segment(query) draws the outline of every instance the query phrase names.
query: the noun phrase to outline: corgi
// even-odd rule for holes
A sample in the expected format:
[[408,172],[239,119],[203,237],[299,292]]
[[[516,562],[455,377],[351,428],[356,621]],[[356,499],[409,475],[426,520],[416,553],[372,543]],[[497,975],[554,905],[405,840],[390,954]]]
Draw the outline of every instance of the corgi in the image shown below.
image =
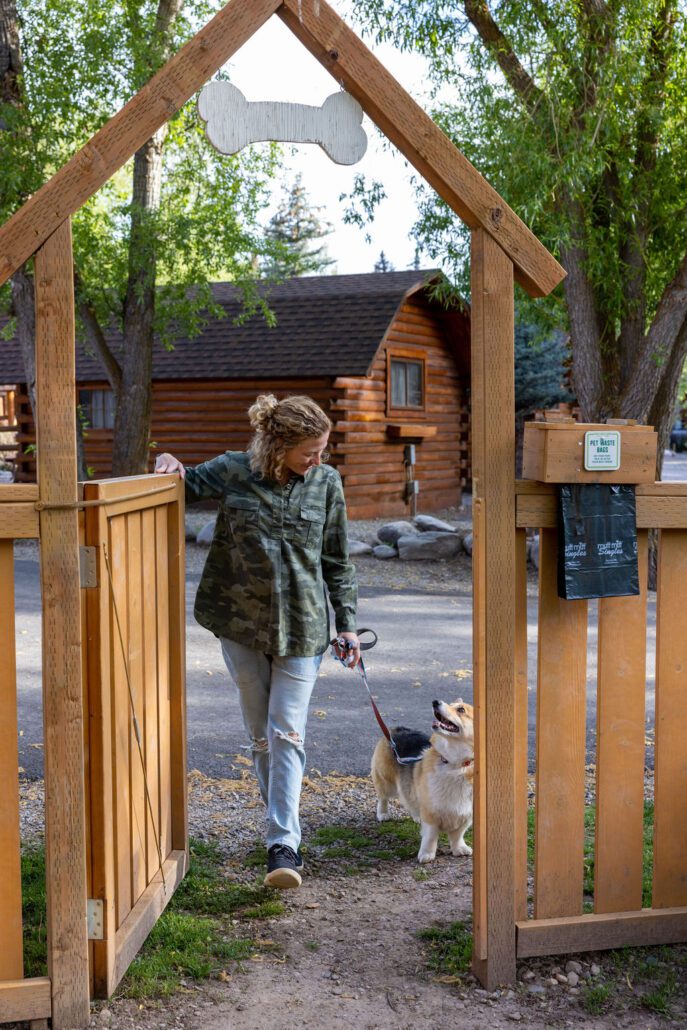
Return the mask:
[[412,764],[399,764],[387,739],[381,739],[376,746],[372,758],[372,777],[378,798],[376,819],[383,821],[392,817],[388,811],[388,801],[397,797],[413,819],[421,824],[421,842],[417,859],[420,864],[435,860],[439,833],[443,830],[448,836],[453,856],[472,855],[472,850],[463,838],[472,823],[472,808],[474,765],[474,709],[460,699],[451,704],[433,700],[433,732],[431,736],[402,727],[390,730],[400,757],[422,756]]

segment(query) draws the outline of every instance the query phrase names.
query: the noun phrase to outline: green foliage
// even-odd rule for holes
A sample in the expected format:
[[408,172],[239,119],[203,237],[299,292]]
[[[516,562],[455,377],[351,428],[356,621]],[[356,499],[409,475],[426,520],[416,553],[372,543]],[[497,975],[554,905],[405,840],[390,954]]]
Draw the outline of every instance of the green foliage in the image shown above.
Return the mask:
[[612,995],[611,986],[605,983],[599,984],[591,984],[584,987],[581,998],[582,1004],[586,1010],[591,1015],[599,1015],[609,1007]]
[[524,415],[530,414],[536,409],[552,407],[560,402],[573,400],[566,384],[567,372],[566,365],[569,355],[565,339],[562,333],[553,333],[543,336],[533,325],[516,325],[515,338],[515,391],[516,413]]
[[272,253],[261,263],[265,274],[275,278],[318,274],[323,272],[335,262],[327,256],[326,246],[316,242],[327,237],[332,231],[332,225],[320,219],[321,208],[311,206],[299,174],[293,183],[286,189],[281,204],[267,225],[266,236],[272,247]]

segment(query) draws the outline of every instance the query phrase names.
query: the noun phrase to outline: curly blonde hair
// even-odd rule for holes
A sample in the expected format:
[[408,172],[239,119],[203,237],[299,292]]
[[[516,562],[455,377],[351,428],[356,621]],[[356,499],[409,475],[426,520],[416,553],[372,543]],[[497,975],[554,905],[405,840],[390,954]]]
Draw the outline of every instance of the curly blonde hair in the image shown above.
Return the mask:
[[278,482],[282,479],[285,469],[284,460],[286,451],[305,440],[319,437],[331,430],[332,424],[325,412],[308,396],[290,396],[280,400],[270,393],[258,396],[248,411],[250,423],[254,433],[248,448],[251,471]]

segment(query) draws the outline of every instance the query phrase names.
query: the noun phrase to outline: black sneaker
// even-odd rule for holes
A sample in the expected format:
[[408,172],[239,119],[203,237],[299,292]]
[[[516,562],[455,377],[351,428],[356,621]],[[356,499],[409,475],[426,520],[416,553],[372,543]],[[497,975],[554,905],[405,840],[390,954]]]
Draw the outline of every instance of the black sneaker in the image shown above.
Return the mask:
[[265,886],[284,889],[300,887],[302,881],[298,870],[303,868],[302,856],[286,845],[280,844],[275,844],[268,849],[268,872],[263,882]]
[[296,863],[295,867],[298,872],[302,871],[304,867],[304,859],[299,848],[296,853]]

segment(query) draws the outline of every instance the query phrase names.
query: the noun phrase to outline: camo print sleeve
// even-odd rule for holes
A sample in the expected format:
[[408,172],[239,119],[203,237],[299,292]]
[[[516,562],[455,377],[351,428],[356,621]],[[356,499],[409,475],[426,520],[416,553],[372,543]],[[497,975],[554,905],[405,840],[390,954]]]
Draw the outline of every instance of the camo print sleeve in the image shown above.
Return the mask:
[[323,577],[327,585],[331,603],[335,613],[337,632],[355,632],[357,624],[356,620],[357,600],[357,584],[354,565],[349,559],[346,509],[341,478],[337,472],[328,478],[327,487],[326,519],[324,528],[321,560]]
[[204,500],[221,500],[230,480],[230,464],[227,453],[218,456],[195,467],[187,467],[185,479],[185,499],[187,505]]

